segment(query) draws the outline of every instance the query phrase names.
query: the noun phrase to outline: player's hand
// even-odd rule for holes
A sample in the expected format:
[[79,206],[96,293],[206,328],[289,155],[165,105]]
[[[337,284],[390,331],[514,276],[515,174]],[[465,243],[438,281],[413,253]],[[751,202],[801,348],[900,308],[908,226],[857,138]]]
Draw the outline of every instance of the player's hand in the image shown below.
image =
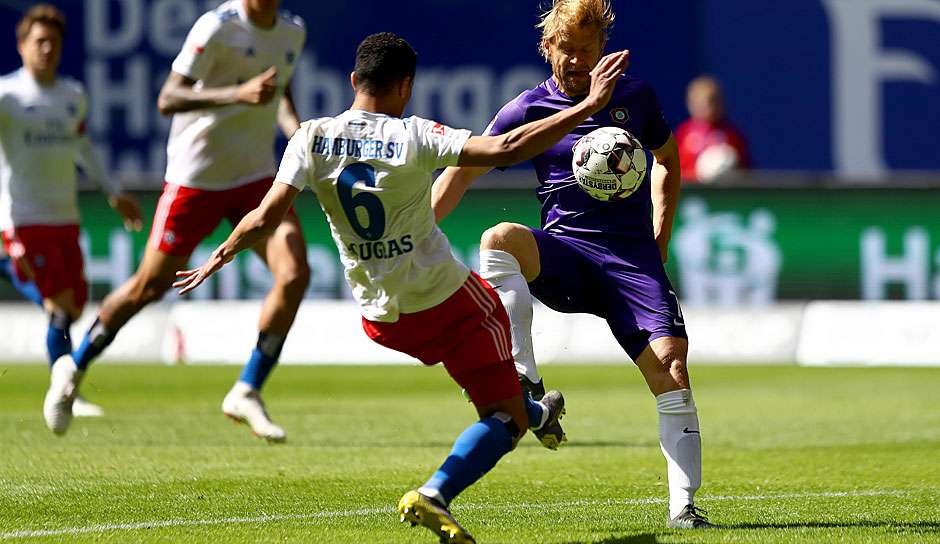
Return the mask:
[[121,193],[109,198],[109,205],[122,217],[125,230],[137,232],[141,230],[143,225],[141,209],[139,203],[136,198],[127,193]]
[[628,50],[622,50],[603,57],[591,72],[591,87],[586,101],[599,111],[606,106],[612,96],[616,84],[620,77],[629,65],[629,58],[630,54]]
[[270,102],[275,96],[277,89],[277,78],[278,72],[277,67],[273,66],[259,75],[238,86],[236,93],[237,102],[250,105],[264,105]]
[[210,276],[223,267],[226,263],[231,261],[233,256],[223,257],[224,248],[219,246],[212,254],[206,262],[199,268],[187,270],[177,271],[175,276],[179,279],[171,285],[178,290],[179,294],[183,295],[193,290],[200,285]]

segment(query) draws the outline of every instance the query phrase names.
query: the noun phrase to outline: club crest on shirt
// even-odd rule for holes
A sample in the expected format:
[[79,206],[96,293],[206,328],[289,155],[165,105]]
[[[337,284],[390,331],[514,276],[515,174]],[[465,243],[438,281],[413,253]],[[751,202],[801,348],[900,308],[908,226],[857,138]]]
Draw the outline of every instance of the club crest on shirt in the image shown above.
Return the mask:
[[619,107],[611,110],[610,112],[611,118],[614,123],[623,125],[630,119],[630,115],[628,109],[623,107]]

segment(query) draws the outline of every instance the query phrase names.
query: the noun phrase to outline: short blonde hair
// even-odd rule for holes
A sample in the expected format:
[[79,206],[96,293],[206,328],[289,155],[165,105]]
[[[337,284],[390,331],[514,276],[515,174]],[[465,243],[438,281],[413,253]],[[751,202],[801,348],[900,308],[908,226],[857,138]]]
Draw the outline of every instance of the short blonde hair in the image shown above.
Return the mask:
[[547,52],[541,44],[545,42],[552,43],[560,35],[564,35],[567,29],[574,27],[583,27],[589,25],[597,25],[602,36],[606,40],[608,31],[613,24],[615,17],[610,0],[554,0],[551,8],[542,14],[540,22],[536,27],[542,29],[542,41],[539,46],[542,53],[547,57]]
[[38,23],[51,26],[59,31],[60,37],[64,37],[65,33],[65,18],[61,11],[50,4],[39,4],[30,8],[24,15],[18,23],[16,29],[16,35],[18,43],[24,41],[29,34],[33,25]]

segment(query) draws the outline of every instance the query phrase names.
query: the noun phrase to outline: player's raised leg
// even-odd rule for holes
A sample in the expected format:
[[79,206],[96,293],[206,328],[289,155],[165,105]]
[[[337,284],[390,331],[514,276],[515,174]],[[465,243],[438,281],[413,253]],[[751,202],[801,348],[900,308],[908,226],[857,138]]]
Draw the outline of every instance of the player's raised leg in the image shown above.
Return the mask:
[[702,471],[701,438],[696,406],[692,394],[687,367],[688,342],[685,338],[671,337],[662,337],[652,340],[635,361],[655,398],[659,415],[659,430],[661,450],[666,459],[669,490],[669,528],[703,528],[712,526],[694,506],[694,495],[701,485]]
[[238,380],[223,401],[223,412],[231,418],[247,423],[256,435],[272,442],[286,441],[286,432],[270,419],[260,395],[261,389],[277,362],[286,337],[293,322],[309,282],[310,273],[306,258],[306,247],[298,218],[290,214],[277,228],[271,237],[254,249],[264,259],[272,273],[274,284],[263,302],[259,324],[259,333],[257,342]]
[[[484,232],[481,239],[480,260],[480,275],[492,285],[509,317],[512,340],[512,354],[523,390],[534,400],[541,400],[545,394],[545,389],[535,363],[531,331],[533,312],[532,307],[533,299],[527,284],[538,276],[541,270],[539,248],[529,227],[513,223],[500,223]],[[567,438],[560,424],[556,422],[533,431],[536,436],[544,446],[550,449],[557,449]]]
[[148,243],[142,261],[134,275],[104,299],[97,317],[73,355],[75,362],[79,369],[84,370],[112,343],[118,332],[129,320],[147,305],[160,299],[175,280],[175,271],[186,266],[189,255],[174,255],[168,254]]

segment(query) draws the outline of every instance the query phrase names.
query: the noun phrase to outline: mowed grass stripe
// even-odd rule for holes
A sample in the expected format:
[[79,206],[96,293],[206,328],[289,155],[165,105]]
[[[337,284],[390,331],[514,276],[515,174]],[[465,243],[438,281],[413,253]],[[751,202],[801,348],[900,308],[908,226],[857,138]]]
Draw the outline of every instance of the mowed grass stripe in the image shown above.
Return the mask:
[[[366,508],[353,510],[296,514],[269,515],[196,520],[160,520],[144,522],[42,530],[25,530],[0,533],[0,539],[8,540],[35,537],[73,535],[128,530],[146,530],[173,527],[186,527],[237,524],[268,523],[274,522],[387,514],[393,513],[395,509],[391,507],[383,508]],[[490,509],[509,510],[549,510],[565,508],[588,508],[607,505],[633,505],[666,503],[664,498],[650,497],[643,499],[615,499],[544,503],[526,503],[497,505],[489,504],[474,504],[462,505],[454,510],[486,510]],[[702,501],[760,501],[807,498],[839,498],[889,496],[906,496],[904,492],[897,490],[867,490],[863,491],[844,491],[733,496],[703,496]]]

